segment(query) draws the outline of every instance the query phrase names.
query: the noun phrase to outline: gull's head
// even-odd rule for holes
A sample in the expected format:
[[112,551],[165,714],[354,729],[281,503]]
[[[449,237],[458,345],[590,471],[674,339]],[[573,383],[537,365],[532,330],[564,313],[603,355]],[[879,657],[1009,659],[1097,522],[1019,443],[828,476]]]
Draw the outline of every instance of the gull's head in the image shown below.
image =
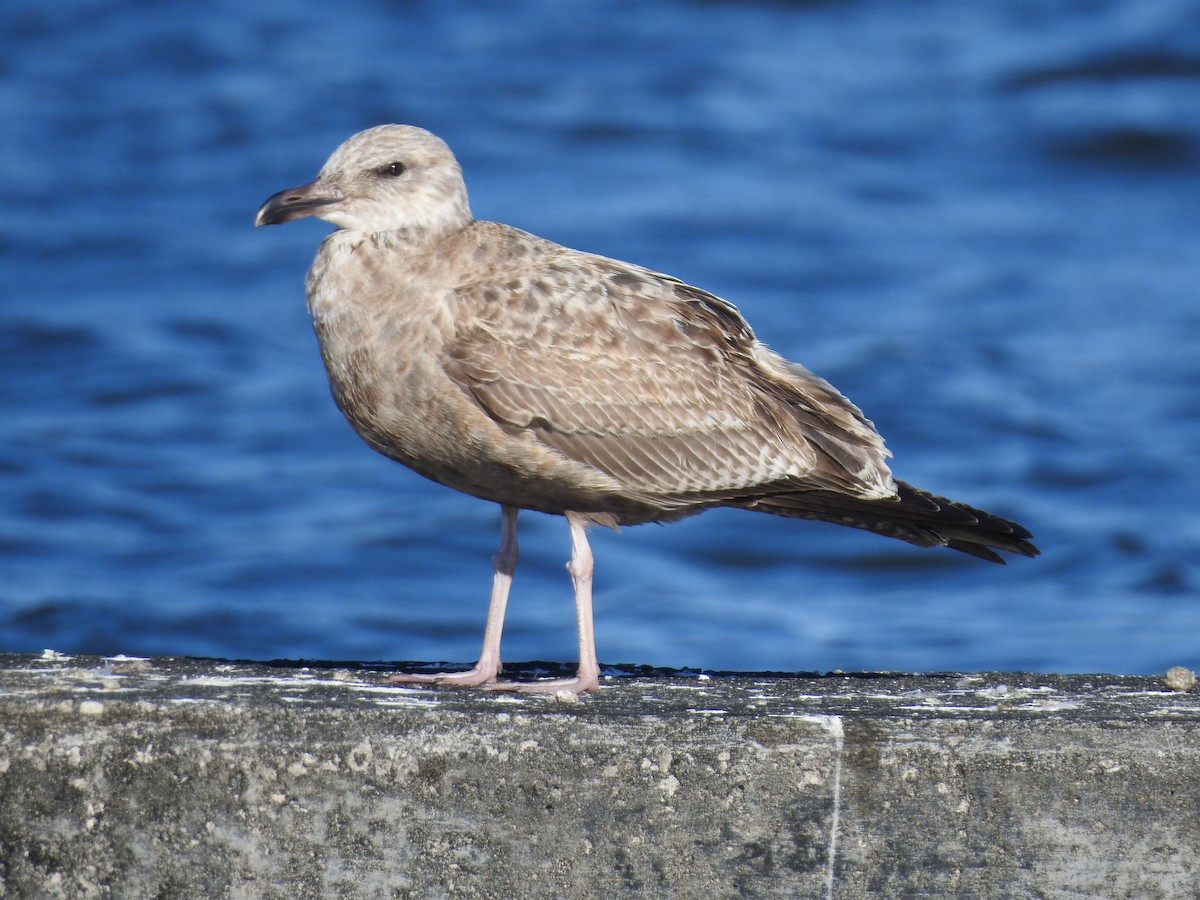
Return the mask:
[[255,225],[281,224],[310,214],[348,231],[375,232],[410,229],[438,232],[458,229],[472,221],[460,166],[446,143],[426,130],[406,125],[383,125],[354,134],[333,152],[313,182],[272,195],[258,210]]

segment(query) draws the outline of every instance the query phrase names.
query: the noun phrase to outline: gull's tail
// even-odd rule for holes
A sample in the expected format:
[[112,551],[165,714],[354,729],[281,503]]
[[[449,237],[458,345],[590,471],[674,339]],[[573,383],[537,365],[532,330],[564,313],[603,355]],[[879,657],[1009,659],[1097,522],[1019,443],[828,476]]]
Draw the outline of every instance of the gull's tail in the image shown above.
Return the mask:
[[802,491],[762,496],[736,505],[780,516],[818,520],[864,529],[921,546],[946,546],[1003,565],[1005,560],[996,549],[1033,558],[1039,554],[1039,550],[1029,539],[1033,536],[1021,525],[978,509],[934,495],[901,481],[896,481],[898,496],[892,499],[864,500],[829,491]]

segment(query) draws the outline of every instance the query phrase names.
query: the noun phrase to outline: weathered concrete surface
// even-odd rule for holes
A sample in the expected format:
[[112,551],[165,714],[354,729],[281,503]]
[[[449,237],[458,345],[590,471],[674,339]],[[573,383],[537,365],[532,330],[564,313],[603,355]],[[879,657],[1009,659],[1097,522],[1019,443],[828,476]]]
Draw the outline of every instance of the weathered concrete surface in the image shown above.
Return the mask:
[[1160,679],[1101,676],[708,676],[625,673],[579,702],[458,690],[384,688],[371,670],[178,660],[64,659],[0,655],[0,895],[7,897],[840,897],[1166,898],[1200,896],[1200,694],[1168,691]]

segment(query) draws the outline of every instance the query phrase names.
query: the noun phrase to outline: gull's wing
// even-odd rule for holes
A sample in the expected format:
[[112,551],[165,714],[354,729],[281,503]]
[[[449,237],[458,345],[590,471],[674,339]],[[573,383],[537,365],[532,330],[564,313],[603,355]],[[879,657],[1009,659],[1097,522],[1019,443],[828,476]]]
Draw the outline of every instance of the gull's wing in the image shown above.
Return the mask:
[[508,259],[517,241],[521,265],[455,288],[456,335],[446,348],[448,372],[494,420],[508,428],[528,432],[564,456],[608,474],[633,494],[665,502],[702,502],[788,490],[832,490],[866,498],[893,496],[894,489],[882,440],[859,410],[825,381],[763,347],[732,304],[671,277],[636,266],[563,248],[511,228],[506,235],[485,232],[476,260],[487,256],[487,240],[503,238]]

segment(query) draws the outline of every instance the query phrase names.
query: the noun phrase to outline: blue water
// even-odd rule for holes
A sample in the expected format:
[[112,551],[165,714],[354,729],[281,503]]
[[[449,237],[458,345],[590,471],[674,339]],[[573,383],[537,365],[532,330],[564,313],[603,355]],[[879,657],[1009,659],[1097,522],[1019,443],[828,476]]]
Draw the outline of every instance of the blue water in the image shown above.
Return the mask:
[[[1001,567],[830,526],[720,511],[672,525],[594,532],[600,660],[727,669],[1011,669],[1147,673],[1200,660],[1200,15],[1186,0],[666,3],[144,2],[7,0],[0,14],[0,359],[0,650],[344,659],[475,659],[482,629],[499,509],[424,481],[362,446],[331,404],[303,303],[303,274],[327,226],[314,221],[254,231],[253,212],[268,194],[310,179],[331,149],[353,131],[387,121],[418,123],[447,138],[464,164],[475,212],[575,246],[668,271],[736,302],[766,342],[832,380],[867,412],[888,440],[900,478],[1015,518],[1034,531],[1045,555]],[[527,513],[504,653],[509,659],[575,659],[563,520]]]

